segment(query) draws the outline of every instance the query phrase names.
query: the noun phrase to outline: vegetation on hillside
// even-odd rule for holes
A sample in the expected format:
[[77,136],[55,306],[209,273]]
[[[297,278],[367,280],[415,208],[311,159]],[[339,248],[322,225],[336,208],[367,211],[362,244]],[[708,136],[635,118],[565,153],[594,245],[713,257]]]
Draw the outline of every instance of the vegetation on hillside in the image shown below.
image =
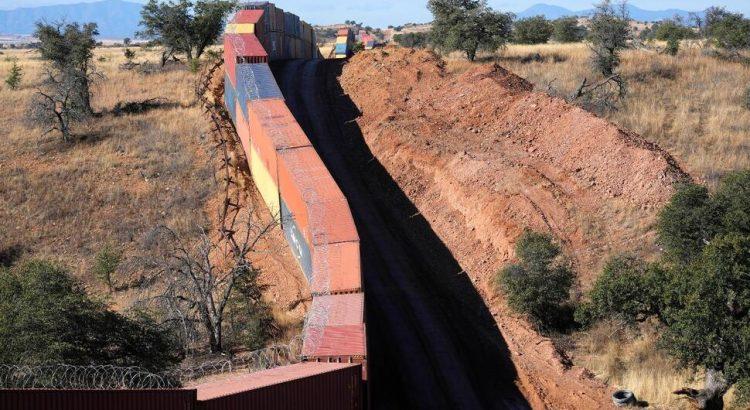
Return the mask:
[[89,364],[142,367],[151,371],[160,372],[173,366],[180,360],[179,351],[171,334],[142,312],[135,312],[129,317],[112,311],[104,304],[89,297],[78,282],[71,278],[66,270],[55,264],[41,260],[31,260],[9,269],[0,269],[0,337],[3,341],[3,347],[0,351],[0,363],[13,364],[28,364],[61,363],[83,365]]

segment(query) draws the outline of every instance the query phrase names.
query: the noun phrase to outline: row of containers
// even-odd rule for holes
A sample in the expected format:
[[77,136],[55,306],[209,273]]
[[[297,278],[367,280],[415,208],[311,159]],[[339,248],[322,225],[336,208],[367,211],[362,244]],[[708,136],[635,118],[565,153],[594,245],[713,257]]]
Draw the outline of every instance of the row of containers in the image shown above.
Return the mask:
[[[248,43],[254,52],[253,56],[265,58],[267,60],[300,59],[311,59],[320,57],[316,41],[316,35],[313,27],[293,14],[276,7],[273,3],[265,2],[250,2],[242,5],[241,9],[227,26],[225,30],[225,42],[227,36],[234,37],[238,36]],[[258,44],[262,48],[262,52],[257,48]],[[254,41],[249,37],[255,37]]]
[[[254,34],[241,33],[225,35],[225,105],[233,121],[247,158],[253,179],[270,212],[279,222],[292,251],[309,282],[313,299],[304,330],[303,358],[310,361],[362,363],[366,378],[366,353],[364,309],[360,263],[360,242],[348,203],[308,138],[289,110],[267,62],[269,53]],[[280,10],[265,2],[266,9],[240,10],[230,24],[254,24],[252,33],[257,33],[267,10]]]

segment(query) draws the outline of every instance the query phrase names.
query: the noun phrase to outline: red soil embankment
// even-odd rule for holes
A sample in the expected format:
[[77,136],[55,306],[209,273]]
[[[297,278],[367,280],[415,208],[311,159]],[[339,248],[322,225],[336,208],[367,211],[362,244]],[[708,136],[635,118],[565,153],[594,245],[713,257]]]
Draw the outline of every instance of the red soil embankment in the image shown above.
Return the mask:
[[369,147],[455,255],[492,310],[514,356],[522,387],[535,407],[564,408],[600,408],[609,401],[604,386],[590,378],[583,369],[565,369],[551,342],[535,333],[524,320],[510,316],[492,286],[495,273],[514,256],[514,242],[525,228],[551,233],[560,241],[579,275],[581,289],[588,288],[608,256],[625,250],[647,256],[655,253],[653,223],[659,208],[670,198],[676,181],[689,179],[669,154],[634,134],[556,98],[534,91],[530,83],[498,66],[480,65],[459,76],[446,74],[443,62],[431,52],[389,48],[359,54],[347,64],[340,80],[343,88],[363,113],[358,121]]

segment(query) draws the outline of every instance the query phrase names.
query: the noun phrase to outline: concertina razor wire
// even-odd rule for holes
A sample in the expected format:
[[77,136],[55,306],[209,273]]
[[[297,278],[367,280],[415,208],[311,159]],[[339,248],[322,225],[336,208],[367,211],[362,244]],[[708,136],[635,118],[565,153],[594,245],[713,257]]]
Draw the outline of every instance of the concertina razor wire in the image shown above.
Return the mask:
[[301,362],[302,339],[299,335],[286,344],[279,344],[229,358],[206,361],[195,366],[183,367],[159,373],[153,373],[139,367],[123,367],[111,365],[79,365],[57,364],[28,365],[18,364],[0,364],[0,389],[74,389],[97,390],[146,389],[172,389],[179,388],[189,382],[210,376],[241,372],[251,373]]

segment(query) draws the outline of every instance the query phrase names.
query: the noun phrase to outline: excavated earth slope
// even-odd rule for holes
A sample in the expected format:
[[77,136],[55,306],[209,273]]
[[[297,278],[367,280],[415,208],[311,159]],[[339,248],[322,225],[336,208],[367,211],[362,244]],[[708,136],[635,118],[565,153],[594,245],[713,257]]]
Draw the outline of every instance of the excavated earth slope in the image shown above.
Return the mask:
[[457,76],[446,73],[443,62],[431,52],[389,48],[359,54],[346,65],[339,82],[363,114],[357,121],[371,150],[446,243],[487,302],[514,356],[520,383],[534,407],[565,408],[600,408],[607,402],[606,387],[591,379],[584,370],[565,367],[550,341],[537,335],[525,321],[509,314],[492,286],[495,273],[514,256],[514,242],[525,228],[548,232],[559,240],[579,275],[579,290],[588,288],[608,256],[623,251],[636,252],[647,257],[655,253],[653,223],[659,208],[672,196],[674,182],[689,179],[669,154],[636,135],[558,99],[533,91],[532,84],[496,65],[481,65]]

